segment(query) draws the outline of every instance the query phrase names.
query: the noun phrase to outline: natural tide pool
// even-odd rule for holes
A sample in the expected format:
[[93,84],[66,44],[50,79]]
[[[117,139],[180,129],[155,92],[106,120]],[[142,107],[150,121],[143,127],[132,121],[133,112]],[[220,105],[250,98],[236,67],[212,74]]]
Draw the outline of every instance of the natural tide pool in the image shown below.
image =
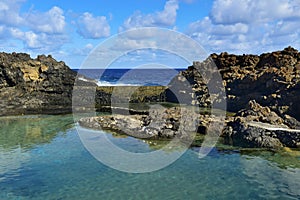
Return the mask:
[[[81,142],[74,126],[72,115],[62,115],[58,116],[34,116],[0,117],[0,199],[57,199],[162,199],[300,199],[300,155],[296,152],[276,152],[257,150],[245,150],[221,146],[216,147],[204,158],[200,159],[198,155],[198,148],[192,148],[187,151],[177,161],[165,168],[154,172],[139,174],[125,173],[109,168],[98,161],[86,150]],[[158,146],[131,137],[117,136],[107,133],[108,138],[114,143],[127,150],[141,152],[152,151]]]

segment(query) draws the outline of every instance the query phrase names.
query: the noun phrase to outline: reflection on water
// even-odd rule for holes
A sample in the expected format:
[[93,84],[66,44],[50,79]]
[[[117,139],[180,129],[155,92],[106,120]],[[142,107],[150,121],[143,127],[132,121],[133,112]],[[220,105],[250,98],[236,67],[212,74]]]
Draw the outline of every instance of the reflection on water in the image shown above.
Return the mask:
[[[279,193],[283,193],[282,197],[288,198],[289,196],[300,197],[300,168],[289,168],[283,169],[276,166],[276,164],[269,162],[261,157],[244,156],[245,159],[241,159],[242,169],[243,167],[243,173],[247,175],[247,181],[253,184],[257,184],[258,188],[265,190],[265,194],[260,196],[266,199],[279,199]],[[299,163],[299,158],[298,160],[293,160]]]
[[8,117],[0,117],[0,128],[1,126],[0,135],[0,147],[6,149],[13,148],[19,146],[22,148],[30,148],[32,145],[50,142],[59,132],[63,132],[69,128],[73,123],[73,119],[71,115],[67,115],[63,117],[51,116],[30,116]]
[[[205,158],[199,160],[198,153],[199,148],[195,147],[188,151],[174,163],[164,169],[154,172],[142,174],[130,174],[117,171],[105,166],[93,158],[86,150],[81,143],[73,125],[72,116],[67,115],[63,116],[42,116],[8,117],[0,118],[0,199],[76,199],[300,199],[300,160],[298,152],[286,151],[276,152],[256,150],[239,149],[221,145],[216,148]],[[117,145],[129,151],[138,152],[154,151],[165,145],[169,141],[160,141],[140,140],[130,137],[122,136],[115,134],[108,134],[108,138]]]
[[[30,161],[30,153],[26,150],[31,148],[35,145],[39,145],[43,143],[49,143],[60,132],[67,130],[73,122],[72,116],[66,116],[58,119],[56,116],[21,116],[17,117],[1,117],[0,120],[0,162],[0,175],[5,173],[11,171],[17,170],[26,162]],[[0,176],[0,180],[4,178]]]
[[300,170],[300,153],[299,149],[297,150],[288,150],[284,149],[280,151],[261,151],[257,149],[255,150],[242,150],[241,153],[242,155],[255,157],[259,157],[263,159],[267,160],[276,165],[280,168],[284,169],[295,168],[299,168]]

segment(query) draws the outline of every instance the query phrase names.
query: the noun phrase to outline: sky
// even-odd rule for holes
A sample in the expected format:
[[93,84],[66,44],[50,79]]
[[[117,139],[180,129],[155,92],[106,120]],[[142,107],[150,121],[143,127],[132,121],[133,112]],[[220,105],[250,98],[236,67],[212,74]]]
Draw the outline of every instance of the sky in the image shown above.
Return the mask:
[[[230,53],[241,54],[259,54],[272,51],[280,50],[288,46],[300,49],[300,0],[165,0],[128,0],[124,1],[116,0],[79,0],[75,1],[65,0],[0,0],[0,52],[25,52],[34,57],[40,54],[51,54],[55,59],[64,61],[72,68],[79,68],[90,53],[97,47],[117,34],[140,27],[156,27],[169,29],[182,33],[196,41],[209,53],[218,53],[226,51]],[[141,37],[131,38],[131,42],[139,43]],[[118,67],[128,67],[119,62]],[[151,52],[152,57],[160,52]]]

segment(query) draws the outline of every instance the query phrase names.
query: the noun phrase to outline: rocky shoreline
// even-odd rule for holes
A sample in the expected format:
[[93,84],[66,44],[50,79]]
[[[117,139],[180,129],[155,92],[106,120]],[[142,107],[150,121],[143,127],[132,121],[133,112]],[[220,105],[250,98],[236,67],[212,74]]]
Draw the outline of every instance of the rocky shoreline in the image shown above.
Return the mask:
[[197,129],[196,125],[195,120],[198,116],[194,111],[190,109],[182,108],[175,107],[166,109],[160,107],[158,108],[152,108],[147,112],[131,115],[117,114],[94,117],[81,118],[79,121],[80,125],[88,128],[104,130],[109,130],[139,138],[158,139],[171,139],[175,137],[178,137],[182,139],[186,138],[192,135]]
[[210,114],[199,113],[198,111],[190,107],[152,108],[148,111],[137,111],[115,108],[113,115],[105,115],[93,117],[83,117],[78,121],[79,125],[88,128],[102,130],[107,130],[143,139],[168,139],[179,138],[183,140],[188,140],[196,134],[201,135],[206,135],[209,128],[215,128],[215,130],[223,130],[215,137],[220,137],[224,144],[247,148],[265,148],[276,149],[284,147],[296,148],[300,148],[300,123],[294,118],[288,115],[282,118],[272,111],[267,107],[263,107],[254,101],[250,101],[246,109],[241,110],[233,116],[227,116],[224,124],[220,124],[219,127],[212,127],[212,121],[221,121],[218,116],[214,116]]
[[[72,103],[76,102],[76,97],[83,107],[83,110],[87,110],[90,106],[100,112],[103,106],[110,106],[112,93],[116,89],[113,87],[98,87],[95,81],[81,75],[72,70],[62,61],[59,62],[50,56],[40,55],[36,59],[32,59],[29,54],[21,53],[0,53],[0,116],[11,115],[42,114],[59,114],[72,113],[74,106],[72,108]],[[117,89],[122,92],[114,92],[115,98],[121,100],[117,103],[128,103],[128,101],[133,103],[148,102],[158,102],[165,101],[164,91],[167,87],[159,86],[152,87],[147,86],[139,87],[129,87],[124,86]],[[80,94],[72,99],[73,92],[74,88],[80,88]],[[91,101],[88,94],[92,92],[95,97],[93,105],[88,105]],[[131,91],[135,92],[129,96],[128,93]]]
[[269,108],[267,107],[263,107],[257,103],[253,100],[249,102],[249,103],[246,109],[243,109],[237,113],[232,117],[228,119],[226,127],[223,131],[222,136],[225,140],[225,143],[236,146],[245,147],[275,148],[287,147],[294,148],[300,148],[300,123],[294,118],[288,115],[281,117]]
[[[300,98],[300,53],[295,49],[288,47],[281,51],[267,53],[260,55],[241,55],[239,56],[226,53],[216,54],[212,54],[208,59],[203,62],[196,62],[186,70],[180,72],[179,75],[172,80],[165,92],[166,101],[171,102],[178,103],[174,97],[178,94],[182,96],[186,104],[203,107],[210,107],[216,101],[226,101],[228,111],[235,113],[233,116],[227,116],[224,129],[218,136],[227,144],[241,147],[260,148],[280,148],[285,147],[296,148],[300,148],[300,107],[298,101]],[[168,123],[171,121],[175,122],[179,128],[180,123],[172,117],[164,114],[159,115],[155,115],[149,118],[152,114],[142,115],[132,115],[104,116],[92,118],[83,118],[79,122],[82,126],[99,129],[103,128],[137,137],[172,138],[178,134],[178,130]],[[226,99],[224,99],[224,94],[212,94],[216,97],[212,99],[207,86],[210,80],[204,80],[201,75],[200,68],[209,69],[211,65],[215,65],[218,69],[223,81],[223,85],[226,91]],[[209,115],[203,115],[199,113],[192,120],[199,122],[196,129],[198,134],[205,134],[212,120],[218,120],[216,116]],[[148,125],[157,118],[162,120],[153,127]],[[128,129],[133,119],[138,126]],[[177,112],[175,119],[186,116]],[[172,112],[172,109],[165,109],[165,113]],[[185,90],[177,85],[185,84]],[[182,76],[189,84],[183,83]],[[215,72],[209,72],[213,78]],[[149,134],[147,131],[150,127],[152,132]],[[173,95],[169,95],[169,91],[173,91]],[[188,123],[182,125],[186,127],[190,125]],[[145,119],[151,122],[145,123]]]
[[[110,115],[80,119],[79,124],[88,128],[104,129],[118,132],[136,137],[157,139],[188,138],[194,133],[201,134],[206,134],[208,128],[212,122],[218,120],[218,116],[214,116],[210,108],[214,103],[227,105],[227,110],[235,115],[227,115],[224,128],[217,136],[223,139],[224,143],[242,147],[279,148],[285,147],[300,148],[300,105],[298,101],[300,97],[300,53],[291,47],[287,47],[283,50],[259,55],[235,55],[226,53],[213,54],[203,62],[194,62],[192,66],[181,72],[172,80],[168,86],[146,86],[134,88],[130,87],[98,87],[94,81],[84,77],[76,79],[77,73],[73,71],[63,62],[58,62],[50,56],[42,55],[33,60],[28,54],[18,53],[0,53],[0,115],[41,114],[57,114],[70,113],[74,110],[84,112],[89,110],[114,112],[114,114]],[[127,103],[152,103],[165,102],[178,103],[178,99],[174,98],[178,93],[182,96],[187,107],[206,107],[208,111],[204,114],[183,107],[161,108],[152,108],[144,111],[119,107],[112,107],[112,90],[120,90],[114,93],[118,98],[118,104]],[[209,91],[208,86],[217,72],[221,75],[224,90]],[[203,79],[200,70],[205,68],[211,79]],[[72,98],[74,88],[79,88],[80,95]],[[88,92],[95,92],[95,99],[88,99]],[[211,64],[217,67],[218,71],[210,71]],[[129,96],[127,91],[134,91]],[[74,100],[81,103],[74,105]]]

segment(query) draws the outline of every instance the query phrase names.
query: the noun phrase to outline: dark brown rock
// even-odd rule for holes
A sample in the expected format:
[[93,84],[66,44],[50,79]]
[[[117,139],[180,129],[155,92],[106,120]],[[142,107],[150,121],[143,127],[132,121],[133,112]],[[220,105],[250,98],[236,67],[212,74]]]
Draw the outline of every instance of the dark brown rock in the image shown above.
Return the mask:
[[[50,56],[41,55],[34,59],[30,58],[29,54],[19,53],[14,53],[10,54],[4,53],[0,53],[0,115],[38,114],[53,114],[70,113],[72,109],[72,90],[77,73],[73,71],[63,62],[58,62]],[[93,85],[93,83],[89,81],[88,85]],[[81,83],[85,82],[79,81]]]
[[[226,53],[216,54],[212,54],[208,59],[203,62],[196,62],[186,70],[180,72],[179,76],[185,77],[188,82],[183,87],[178,87],[180,78],[176,77],[170,84],[172,91],[176,93],[176,89],[182,91],[186,90],[186,95],[185,99],[191,104],[197,104],[200,106],[208,107],[212,105],[211,98],[212,94],[216,96],[215,101],[224,101],[222,91],[215,92],[208,90],[207,85],[210,80],[203,80],[201,70],[207,71],[213,64],[210,62],[213,61],[218,70],[221,75],[226,92],[227,109],[231,112],[236,112],[245,108],[250,100],[254,100],[263,106],[268,106],[274,111],[282,117],[287,114],[295,118],[300,121],[300,105],[298,102],[300,98],[300,73],[299,69],[300,57],[300,53],[292,47],[288,47],[283,50],[270,53],[266,53],[259,55],[235,55]],[[170,98],[167,94],[167,100],[176,102],[176,98]],[[214,72],[207,72],[212,74]]]
[[[72,104],[74,109],[85,112],[89,110],[101,110],[103,106],[111,106],[111,102],[112,94],[114,99],[113,103],[125,103],[160,102],[165,101],[165,87],[161,86],[123,87],[97,87],[95,81],[79,75],[68,67],[63,61],[59,62],[52,58],[52,56],[39,55],[36,59],[32,59],[28,54],[20,53],[0,53],[0,115],[38,114],[53,114],[72,113]],[[72,99],[74,88],[76,92]]]
[[295,129],[299,125],[297,120],[289,116],[285,116],[284,119],[279,116],[268,107],[264,107],[260,105],[254,101],[250,101],[246,109],[240,111],[232,118],[228,120],[227,125],[223,132],[223,136],[226,143],[236,146],[247,147],[273,148],[288,147],[297,148],[300,144],[300,130]]

